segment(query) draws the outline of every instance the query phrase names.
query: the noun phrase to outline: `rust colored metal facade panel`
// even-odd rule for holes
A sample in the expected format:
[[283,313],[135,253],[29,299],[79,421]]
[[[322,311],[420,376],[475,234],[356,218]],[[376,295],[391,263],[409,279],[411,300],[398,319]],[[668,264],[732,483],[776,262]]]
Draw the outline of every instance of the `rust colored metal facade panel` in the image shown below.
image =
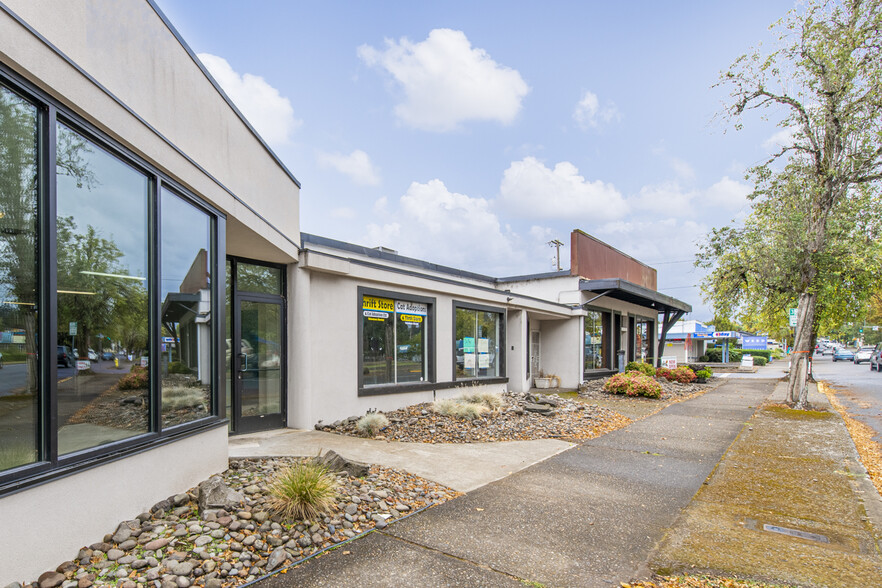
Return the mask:
[[620,278],[653,290],[657,290],[657,271],[653,268],[620,251],[580,230],[574,230],[571,234],[571,274],[587,279],[599,279]]

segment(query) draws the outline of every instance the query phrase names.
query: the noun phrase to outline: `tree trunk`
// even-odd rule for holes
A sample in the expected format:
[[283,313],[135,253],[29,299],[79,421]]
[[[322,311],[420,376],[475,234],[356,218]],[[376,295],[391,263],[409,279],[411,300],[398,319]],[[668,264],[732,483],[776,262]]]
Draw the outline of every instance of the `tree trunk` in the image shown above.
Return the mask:
[[797,316],[797,320],[788,385],[787,397],[788,403],[799,409],[805,409],[807,405],[807,383],[812,350],[811,346],[813,326],[815,316],[817,295],[813,293],[802,293],[799,298]]

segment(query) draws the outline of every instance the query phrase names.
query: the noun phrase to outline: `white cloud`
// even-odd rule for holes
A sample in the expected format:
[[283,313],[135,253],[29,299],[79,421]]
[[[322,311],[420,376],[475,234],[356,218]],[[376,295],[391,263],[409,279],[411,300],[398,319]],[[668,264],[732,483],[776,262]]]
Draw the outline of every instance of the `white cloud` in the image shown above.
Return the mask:
[[426,183],[413,182],[399,201],[397,210],[390,210],[388,215],[396,221],[381,225],[369,224],[365,240],[369,246],[389,246],[405,255],[458,268],[488,273],[504,269],[503,273],[509,272],[511,267],[524,264],[516,252],[517,237],[502,227],[496,215],[491,211],[489,202],[483,198],[475,198],[450,191],[441,180],[434,179]]
[[693,167],[686,161],[676,157],[671,156],[669,159],[670,165],[678,177],[684,180],[693,180],[695,177],[695,172]]
[[482,49],[472,47],[464,32],[450,29],[436,29],[431,31],[426,41],[415,43],[403,37],[399,42],[389,39],[385,40],[385,49],[379,50],[367,45],[358,47],[358,55],[368,66],[378,66],[387,71],[401,87],[404,93],[403,101],[396,105],[395,113],[403,123],[418,129],[443,132],[457,129],[461,123],[470,120],[492,120],[507,124],[512,122],[520,110],[522,101],[529,91],[529,87],[516,70],[498,64]]
[[352,219],[356,218],[357,214],[356,210],[350,207],[337,207],[331,209],[329,213],[331,217],[341,219]]
[[765,150],[770,153],[777,152],[782,148],[794,144],[796,140],[796,130],[790,126],[779,130],[770,137],[765,140],[762,145]]
[[355,184],[373,186],[380,184],[379,173],[367,154],[361,150],[355,150],[348,155],[337,153],[328,153],[320,152],[317,157],[319,164],[326,168],[331,168],[349,177]]
[[643,213],[662,213],[680,216],[692,215],[692,202],[700,193],[693,191],[683,190],[677,182],[665,182],[658,184],[643,186],[637,195],[628,200],[633,210],[637,210]]
[[527,157],[522,160],[513,162],[503,175],[498,203],[509,212],[520,216],[547,219],[567,219],[586,218],[604,220],[619,218],[628,211],[628,206],[622,196],[614,186],[600,181],[588,182],[573,164],[566,161],[557,163],[552,170],[533,157]]
[[744,183],[731,179],[725,175],[721,180],[711,186],[705,193],[705,199],[708,204],[730,210],[737,210],[743,207],[747,202],[747,196],[751,191],[751,187]]
[[292,133],[303,121],[294,118],[294,112],[289,99],[281,95],[279,91],[267,83],[262,77],[247,73],[239,75],[225,59],[208,53],[199,53],[198,57],[225,92],[261,136],[272,146],[282,145],[289,141]]
[[581,99],[576,106],[572,116],[580,128],[584,130],[591,128],[596,128],[601,123],[608,123],[621,120],[621,114],[614,103],[608,101],[602,108],[599,99],[597,95],[589,91],[585,91]]

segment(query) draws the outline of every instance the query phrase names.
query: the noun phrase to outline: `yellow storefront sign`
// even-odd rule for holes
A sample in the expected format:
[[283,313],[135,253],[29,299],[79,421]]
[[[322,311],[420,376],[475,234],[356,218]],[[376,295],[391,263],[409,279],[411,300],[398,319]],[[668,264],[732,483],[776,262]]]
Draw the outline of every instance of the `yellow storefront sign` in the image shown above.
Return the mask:
[[401,320],[405,322],[412,323],[418,323],[422,322],[423,318],[422,316],[416,315],[403,314],[399,315]]
[[372,310],[392,312],[395,310],[394,301],[390,299],[379,298],[367,296],[363,296],[363,309],[368,310]]

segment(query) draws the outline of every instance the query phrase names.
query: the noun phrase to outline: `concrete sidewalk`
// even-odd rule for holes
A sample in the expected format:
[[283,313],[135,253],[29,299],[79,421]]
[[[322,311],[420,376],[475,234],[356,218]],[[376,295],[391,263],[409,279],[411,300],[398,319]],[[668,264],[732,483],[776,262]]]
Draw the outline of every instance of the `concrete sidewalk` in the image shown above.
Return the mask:
[[282,586],[393,586],[397,585],[444,586],[489,586],[522,585],[523,580],[549,586],[616,586],[619,582],[648,575],[648,554],[696,493],[759,404],[775,389],[775,380],[731,380],[701,397],[669,406],[657,414],[615,432],[584,443],[462,497],[403,520],[299,567],[259,582],[263,588]]
[[468,492],[523,469],[572,447],[573,443],[552,439],[487,443],[455,444],[435,444],[395,442],[352,437],[319,431],[281,429],[229,438],[229,457],[298,456],[310,457],[329,450],[333,450],[349,459],[404,470],[462,492]]

